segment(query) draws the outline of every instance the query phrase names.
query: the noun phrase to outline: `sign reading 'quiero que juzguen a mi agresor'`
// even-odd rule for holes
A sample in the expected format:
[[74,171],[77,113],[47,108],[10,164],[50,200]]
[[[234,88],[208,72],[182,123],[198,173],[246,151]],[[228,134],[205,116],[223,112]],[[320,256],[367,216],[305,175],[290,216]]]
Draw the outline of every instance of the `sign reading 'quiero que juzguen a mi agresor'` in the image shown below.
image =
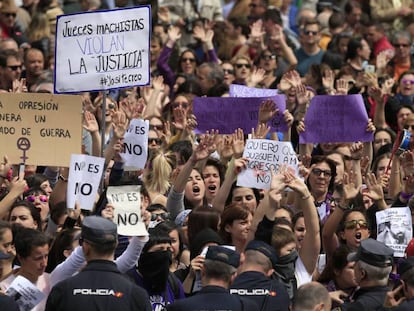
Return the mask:
[[139,7],[102,11],[87,12],[58,16],[56,34],[55,77],[55,93],[67,93],[104,90],[150,84],[150,38],[151,16],[150,6],[141,6]]

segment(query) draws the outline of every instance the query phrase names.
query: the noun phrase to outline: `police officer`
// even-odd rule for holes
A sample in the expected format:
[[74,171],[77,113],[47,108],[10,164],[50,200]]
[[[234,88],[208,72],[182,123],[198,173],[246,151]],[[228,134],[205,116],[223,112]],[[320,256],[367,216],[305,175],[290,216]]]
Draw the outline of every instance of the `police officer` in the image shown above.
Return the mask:
[[135,310],[151,311],[149,299],[145,291],[134,284],[121,274],[113,261],[115,249],[117,245],[117,227],[113,222],[104,218],[97,216],[92,216],[84,218],[81,234],[80,242],[87,261],[87,266],[77,275],[61,282],[54,286],[48,298],[46,306],[46,311],[71,311],[116,310],[120,311],[127,310]]
[[348,255],[348,262],[355,261],[354,271],[356,281],[360,288],[355,292],[351,298],[351,302],[347,302],[341,305],[340,309],[348,311],[351,310],[375,310],[380,308],[383,304],[385,296],[388,290],[387,285],[393,262],[393,250],[382,243],[370,238],[362,241],[356,252],[352,253]]
[[209,246],[201,273],[203,288],[196,295],[176,302],[167,306],[167,310],[174,311],[190,310],[195,311],[201,310],[205,311],[222,310],[231,310],[235,311],[248,310],[257,310],[258,308],[256,304],[249,300],[242,298],[237,295],[230,294],[228,289],[239,265],[240,255],[236,252],[222,246]]
[[278,280],[270,278],[274,271],[273,268],[277,261],[277,256],[273,248],[265,242],[256,240],[251,240],[245,248],[245,259],[243,264],[239,270],[240,274],[235,279],[231,286],[230,293],[237,294],[253,301],[259,306],[259,310],[289,310],[290,301],[289,296],[283,283]]
[[384,303],[384,307],[388,308],[392,308],[393,311],[409,311],[414,310],[414,257],[409,257],[398,264],[398,273],[400,276],[400,285],[388,292]]

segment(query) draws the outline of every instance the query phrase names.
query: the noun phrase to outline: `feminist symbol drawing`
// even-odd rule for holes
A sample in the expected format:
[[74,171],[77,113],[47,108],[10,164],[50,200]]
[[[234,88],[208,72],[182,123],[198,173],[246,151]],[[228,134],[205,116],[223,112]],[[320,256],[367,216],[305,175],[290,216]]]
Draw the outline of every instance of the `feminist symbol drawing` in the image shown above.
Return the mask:
[[30,141],[26,137],[22,137],[17,140],[17,148],[20,150],[22,150],[22,156],[20,157],[22,160],[24,164],[28,158],[26,155],[26,151],[30,149],[31,145]]

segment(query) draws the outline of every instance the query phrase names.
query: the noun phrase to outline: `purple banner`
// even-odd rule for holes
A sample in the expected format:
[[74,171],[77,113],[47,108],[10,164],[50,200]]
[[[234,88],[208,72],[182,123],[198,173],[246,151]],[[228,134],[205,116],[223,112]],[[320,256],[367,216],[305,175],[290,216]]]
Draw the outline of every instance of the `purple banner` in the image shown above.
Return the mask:
[[258,88],[248,87],[244,85],[231,84],[229,88],[229,93],[230,97],[257,97],[274,96],[278,94],[278,91],[275,89],[264,89]]
[[193,100],[193,110],[196,117],[198,125],[195,131],[197,133],[202,133],[208,130],[215,129],[219,130],[219,134],[228,134],[232,133],[238,128],[242,128],[245,133],[250,133],[252,128],[256,128],[258,121],[258,116],[259,108],[262,102],[269,99],[274,101],[279,111],[269,122],[272,131],[287,131],[287,126],[282,115],[285,110],[285,95],[277,95],[269,97],[245,97],[241,98],[229,97],[198,97]]
[[340,142],[373,141],[373,133],[366,131],[368,121],[368,117],[361,94],[354,95],[324,95],[313,97],[304,119],[305,125],[305,132],[300,134],[300,143]]

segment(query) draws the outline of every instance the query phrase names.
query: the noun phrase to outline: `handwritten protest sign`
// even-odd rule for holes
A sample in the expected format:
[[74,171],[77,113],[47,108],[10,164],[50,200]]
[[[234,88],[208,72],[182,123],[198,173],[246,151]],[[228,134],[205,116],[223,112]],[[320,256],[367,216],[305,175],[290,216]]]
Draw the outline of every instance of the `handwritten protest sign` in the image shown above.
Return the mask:
[[394,250],[394,257],[404,257],[405,250],[413,235],[412,228],[412,221],[410,207],[394,208],[395,207],[376,212],[377,230],[377,240],[382,242]]
[[249,87],[245,86],[246,85],[231,84],[229,88],[229,93],[230,97],[257,97],[274,96],[278,94],[277,90],[275,89],[265,89]]
[[252,128],[256,128],[258,121],[258,113],[260,105],[263,101],[269,99],[274,101],[279,111],[269,122],[272,131],[287,131],[287,126],[283,117],[283,113],[285,109],[285,97],[281,95],[266,97],[233,98],[231,97],[198,97],[193,100],[193,110],[196,117],[198,125],[195,131],[198,133],[202,133],[208,130],[215,129],[219,130],[219,134],[229,134],[234,132],[238,128],[242,128],[245,133],[250,133]]
[[314,96],[307,111],[304,119],[305,127],[305,132],[300,134],[300,143],[338,142],[373,141],[373,133],[365,131],[369,120],[362,98],[360,94],[354,95],[338,95],[332,96],[328,95]]
[[242,156],[248,159],[247,169],[238,174],[237,185],[245,187],[249,187],[261,189],[269,189],[271,181],[271,170],[277,171],[281,165],[286,165],[295,171],[295,174],[298,175],[298,159],[291,143],[262,139],[248,139]]
[[144,222],[142,221],[141,214],[140,186],[136,185],[129,185],[127,186],[108,187],[107,192],[107,196],[108,202],[114,206],[114,218],[117,225],[119,234],[127,236],[141,236],[148,235]]
[[115,10],[90,12],[58,16],[57,21],[56,40],[55,93],[64,93],[99,90],[118,88],[149,84],[150,80],[150,43],[151,13],[150,6],[141,6],[139,7],[119,9]]
[[129,128],[128,128],[124,137],[124,142],[123,144],[125,152],[120,154],[124,162],[124,168],[126,171],[140,169],[144,168],[147,159],[148,149],[148,139],[149,121],[140,119],[133,119],[130,123]]
[[16,302],[19,307],[19,311],[30,311],[44,299],[46,298],[46,295],[41,291],[32,283],[24,277],[19,275],[15,278],[6,291],[6,295],[12,298]]
[[71,159],[68,178],[67,197],[67,208],[75,208],[75,202],[79,202],[82,209],[89,210],[93,209],[96,196],[104,169],[104,163],[105,159],[103,158],[86,155],[79,155],[73,154]]
[[[23,163],[37,165],[63,166],[68,167],[71,153],[80,153],[82,144],[82,104],[80,96],[70,95],[60,95],[29,93],[12,94],[0,93],[0,144],[3,148],[3,153],[7,154],[10,163],[15,164]],[[71,122],[62,122],[63,117]]]

